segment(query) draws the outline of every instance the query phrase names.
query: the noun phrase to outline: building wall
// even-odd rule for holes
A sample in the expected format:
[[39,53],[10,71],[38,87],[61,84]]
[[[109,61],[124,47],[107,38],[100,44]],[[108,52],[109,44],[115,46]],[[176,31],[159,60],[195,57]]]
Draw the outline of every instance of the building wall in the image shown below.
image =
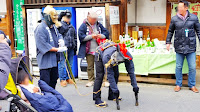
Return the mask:
[[[137,4],[136,4],[136,0],[131,0],[131,1],[130,5],[129,3],[127,7],[128,19],[128,23],[135,23],[135,19],[137,20],[136,23],[166,23],[166,0],[158,0],[154,1],[148,0],[137,0]],[[137,17],[136,19],[135,8],[136,6],[135,5],[137,5]]]

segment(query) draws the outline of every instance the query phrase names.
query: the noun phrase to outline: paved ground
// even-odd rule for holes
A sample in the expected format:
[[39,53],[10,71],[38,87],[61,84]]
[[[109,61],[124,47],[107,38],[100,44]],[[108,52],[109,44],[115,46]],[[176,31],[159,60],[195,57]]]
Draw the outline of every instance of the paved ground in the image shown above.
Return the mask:
[[[120,84],[119,82],[119,88],[121,92],[120,96],[124,99],[120,102],[121,108],[122,109],[118,111],[121,112],[199,112],[200,110],[200,93],[194,93],[190,91],[189,91],[187,87],[183,87],[181,91],[177,93],[176,94],[173,90],[173,86],[164,85],[146,84],[140,83],[139,85],[140,89],[139,100],[139,105],[138,107],[134,106],[135,98],[134,100],[134,95],[132,91],[132,86],[131,88],[130,83],[121,82]],[[74,112],[117,112],[115,102],[107,100],[108,92],[108,88],[103,88],[102,93],[102,99],[106,101],[108,103],[109,107],[105,108],[101,108],[95,107],[94,103],[92,99],[92,95],[86,96],[79,96],[75,89],[73,85],[69,85],[66,87],[61,87],[58,82],[57,86],[57,90],[69,101],[73,108]],[[86,81],[78,81],[78,87],[81,93],[84,94],[91,92],[92,92],[92,87],[87,88],[85,87]],[[198,84],[198,89],[200,89],[200,87]]]

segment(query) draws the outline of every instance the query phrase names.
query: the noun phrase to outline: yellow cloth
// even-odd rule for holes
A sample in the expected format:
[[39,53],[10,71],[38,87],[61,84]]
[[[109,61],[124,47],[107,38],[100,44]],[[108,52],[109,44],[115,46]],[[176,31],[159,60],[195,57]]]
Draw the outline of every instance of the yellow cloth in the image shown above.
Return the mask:
[[17,94],[17,89],[13,79],[11,75],[11,73],[9,73],[8,79],[7,83],[5,87],[6,89],[12,92],[12,94]]

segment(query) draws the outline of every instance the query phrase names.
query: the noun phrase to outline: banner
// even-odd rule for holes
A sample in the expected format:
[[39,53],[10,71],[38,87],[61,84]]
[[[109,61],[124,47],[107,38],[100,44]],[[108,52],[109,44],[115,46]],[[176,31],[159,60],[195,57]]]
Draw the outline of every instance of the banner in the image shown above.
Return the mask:
[[14,33],[16,41],[17,41],[17,50],[24,50],[24,34],[23,23],[22,10],[21,5],[25,4],[24,3],[24,0],[13,0],[13,4],[14,16],[14,29],[15,33]]

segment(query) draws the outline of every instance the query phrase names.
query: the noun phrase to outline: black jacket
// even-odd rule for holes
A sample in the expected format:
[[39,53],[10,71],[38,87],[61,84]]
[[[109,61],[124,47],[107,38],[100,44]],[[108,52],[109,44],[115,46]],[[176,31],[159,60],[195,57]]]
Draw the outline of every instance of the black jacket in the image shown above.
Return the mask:
[[[200,26],[198,18],[196,15],[192,14],[188,11],[188,16],[185,21],[180,18],[176,15],[177,16],[172,17],[168,32],[167,38],[166,40],[166,44],[171,44],[171,40],[174,33],[175,32],[174,40],[174,44],[175,50],[177,53],[187,54],[189,53],[196,52],[196,35],[197,33],[197,35],[200,41]],[[185,30],[188,29],[188,37],[186,37],[186,33]],[[194,33],[196,32],[196,34]]]
[[77,51],[77,34],[75,28],[70,24],[65,23],[67,22],[61,21],[62,25],[60,28],[58,28],[60,35],[61,33],[65,42],[65,47],[66,45],[68,49],[72,49],[76,51]]

